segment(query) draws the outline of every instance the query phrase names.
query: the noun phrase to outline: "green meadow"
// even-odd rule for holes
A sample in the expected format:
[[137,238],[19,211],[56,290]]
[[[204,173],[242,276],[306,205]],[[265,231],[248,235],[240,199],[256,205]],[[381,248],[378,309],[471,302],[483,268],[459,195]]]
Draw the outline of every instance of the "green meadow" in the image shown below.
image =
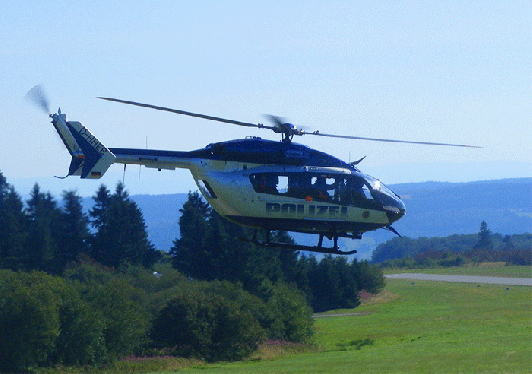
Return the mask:
[[336,311],[336,314],[356,313],[360,315],[324,316],[316,319],[315,348],[302,353],[290,353],[280,356],[243,362],[190,367],[183,370],[187,373],[344,373],[388,372],[471,373],[529,373],[532,367],[532,287],[526,287],[401,280],[387,280],[386,290],[372,301],[353,310]]
[[[273,344],[262,346],[257,354],[249,360],[243,362],[208,364],[203,362],[178,358],[138,359],[123,360],[98,373],[278,373],[523,373],[530,373],[532,366],[532,287],[387,279],[386,289],[357,308],[350,310],[338,310],[316,315],[314,343],[310,346]],[[530,267],[507,267],[494,265],[483,269],[457,268],[445,270],[445,274],[469,275],[512,276],[530,277]],[[70,370],[46,371],[50,373],[74,373]]]

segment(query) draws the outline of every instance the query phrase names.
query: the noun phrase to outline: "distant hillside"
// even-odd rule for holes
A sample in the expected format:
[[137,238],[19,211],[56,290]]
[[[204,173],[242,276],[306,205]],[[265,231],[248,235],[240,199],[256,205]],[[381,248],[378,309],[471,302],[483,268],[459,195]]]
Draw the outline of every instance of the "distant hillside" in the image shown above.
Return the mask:
[[503,234],[519,234],[532,231],[532,178],[524,178],[464,183],[449,183],[433,182],[410,184],[401,184],[390,186],[394,191],[401,196],[407,207],[407,213],[405,217],[393,225],[403,236],[415,237],[444,236],[455,234],[465,234],[478,232],[481,221],[486,221],[492,232]]
[[[481,221],[486,221],[491,231],[505,235],[518,234],[532,231],[532,178],[513,179],[459,183],[426,182],[391,185],[391,189],[402,197],[406,205],[407,215],[393,225],[401,235],[414,238],[447,236],[454,234],[465,234],[478,233]],[[139,206],[143,212],[151,240],[158,248],[167,251],[171,248],[173,240],[179,235],[178,221],[180,214],[179,210],[187,198],[187,193],[166,195],[136,195],[131,197]],[[358,249],[358,258],[369,258],[377,245],[395,237],[389,231],[380,230],[365,234],[361,241],[347,239],[341,242],[345,246]],[[294,234],[296,241],[314,245],[318,236]]]

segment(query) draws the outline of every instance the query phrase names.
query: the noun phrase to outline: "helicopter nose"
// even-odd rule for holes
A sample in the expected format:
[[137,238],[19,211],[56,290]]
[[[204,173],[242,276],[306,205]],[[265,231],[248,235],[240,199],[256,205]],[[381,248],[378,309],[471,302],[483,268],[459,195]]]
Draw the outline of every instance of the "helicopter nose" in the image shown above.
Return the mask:
[[403,217],[406,213],[405,205],[404,204],[401,199],[396,199],[393,205],[387,206],[385,207],[386,211],[386,214],[390,223],[391,224],[396,221]]

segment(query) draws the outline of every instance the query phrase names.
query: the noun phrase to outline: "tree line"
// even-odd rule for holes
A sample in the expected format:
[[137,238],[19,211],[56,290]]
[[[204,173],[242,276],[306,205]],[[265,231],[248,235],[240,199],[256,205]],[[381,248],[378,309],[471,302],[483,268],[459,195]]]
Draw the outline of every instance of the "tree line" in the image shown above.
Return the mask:
[[[141,211],[129,197],[123,184],[119,183],[113,193],[102,184],[93,197],[94,204],[87,214],[82,210],[81,199],[74,191],[64,191],[61,202],[35,185],[25,203],[0,172],[0,342],[0,357],[10,358],[1,361],[0,371],[25,371],[39,366],[105,364],[131,354],[146,355],[167,354],[204,359],[210,361],[239,359],[250,355],[265,338],[307,343],[312,335],[312,313],[337,308],[351,308],[359,305],[358,291],[378,292],[385,286],[381,270],[367,262],[348,261],[343,257],[325,256],[321,260],[292,251],[271,248],[263,249],[236,238],[248,235],[249,231],[222,218],[194,191],[181,209],[180,234],[169,254],[159,251],[150,243]],[[292,238],[285,232],[274,232],[275,240],[291,242]]]
[[438,237],[430,238],[422,237],[414,239],[406,237],[400,238],[394,238],[378,246],[372,257],[372,262],[383,267],[420,268],[459,266],[472,263],[491,262],[503,262],[509,265],[532,266],[532,233],[505,235],[494,233],[489,229],[486,222],[482,220],[478,234],[454,235],[446,237]]
[[146,226],[140,210],[130,198],[122,183],[118,184],[113,194],[102,184],[93,198],[95,204],[87,216],[83,211],[81,203],[82,198],[74,191],[64,191],[62,197],[62,207],[50,193],[41,191],[39,185],[35,184],[25,205],[12,186],[8,184],[0,171],[0,268],[25,271],[38,270],[60,276],[69,263],[78,261],[82,258],[89,258],[103,265],[116,268],[125,264],[140,265],[148,268],[152,266],[160,259],[162,254],[149,242]]

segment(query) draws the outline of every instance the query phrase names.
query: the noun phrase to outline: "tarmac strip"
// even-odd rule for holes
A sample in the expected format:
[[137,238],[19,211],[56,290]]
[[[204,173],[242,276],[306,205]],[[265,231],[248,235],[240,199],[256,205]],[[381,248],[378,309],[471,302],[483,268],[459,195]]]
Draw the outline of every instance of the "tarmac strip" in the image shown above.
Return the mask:
[[392,274],[384,275],[385,278],[396,279],[405,279],[429,281],[457,282],[460,283],[473,283],[496,284],[501,285],[524,286],[532,286],[532,278],[509,278],[499,277],[477,276],[451,275],[422,274],[420,273],[401,273],[399,274]]

